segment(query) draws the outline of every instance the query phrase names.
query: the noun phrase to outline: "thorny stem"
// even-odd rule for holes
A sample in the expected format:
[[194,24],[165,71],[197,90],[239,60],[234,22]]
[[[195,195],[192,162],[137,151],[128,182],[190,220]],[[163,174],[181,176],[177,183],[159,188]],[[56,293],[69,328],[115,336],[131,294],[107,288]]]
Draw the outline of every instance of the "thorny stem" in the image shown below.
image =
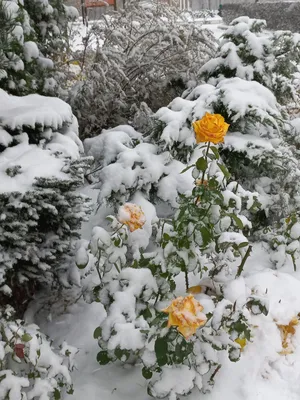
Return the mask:
[[188,291],[189,287],[189,285],[188,272],[186,268],[185,270],[185,279],[186,291]]
[[96,268],[99,278],[100,282],[100,284],[102,280],[99,267],[100,267],[101,252],[99,250],[99,255]]
[[154,305],[156,304],[159,298],[160,294],[158,292],[155,300]]
[[117,267],[117,263],[114,264],[114,265],[118,272],[119,274],[121,272],[118,266]]
[[236,278],[240,276],[243,270],[245,264],[248,258],[249,257],[252,250],[252,246],[250,244],[245,254],[239,267],[238,268],[237,275],[236,273]]
[[[205,157],[207,161],[207,159],[208,153],[210,148],[210,144],[212,143],[208,142],[207,147],[205,154]],[[202,183],[203,185],[205,175],[206,169],[205,169],[202,174],[201,184]],[[195,205],[197,205],[200,199],[200,197],[198,196],[195,201]]]
[[221,364],[219,364],[212,375],[210,379],[211,382],[213,382],[216,374],[218,373],[221,368]]
[[297,269],[296,262],[294,254],[291,254],[292,261],[293,263],[295,273]]
[[[205,157],[207,160],[208,153],[210,148],[210,144],[212,143],[208,142],[207,148],[206,150]],[[202,182],[203,184],[204,180],[206,170],[204,170],[202,176]]]

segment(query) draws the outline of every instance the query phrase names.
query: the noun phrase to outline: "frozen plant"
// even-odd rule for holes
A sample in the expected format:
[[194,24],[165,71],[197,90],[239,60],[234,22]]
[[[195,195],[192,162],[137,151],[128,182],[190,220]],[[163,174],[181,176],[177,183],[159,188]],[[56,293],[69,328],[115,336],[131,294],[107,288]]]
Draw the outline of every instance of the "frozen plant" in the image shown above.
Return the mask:
[[43,400],[60,399],[60,393],[66,390],[71,394],[73,390],[71,382],[70,372],[74,367],[74,359],[77,349],[64,343],[60,350],[55,351],[48,338],[39,330],[38,326],[33,324],[27,325],[23,320],[15,320],[14,311],[9,305],[5,308],[0,310],[0,398],[9,400],[26,399],[30,400],[35,399]]
[[84,171],[89,167],[90,159],[82,157],[83,150],[81,142],[78,137],[77,122],[69,105],[58,99],[33,95],[21,97],[11,96],[0,89],[0,233],[0,305],[10,304],[15,308],[17,316],[22,318],[28,303],[41,288],[46,287],[52,290],[61,286],[68,286],[72,283],[79,284],[80,279],[73,258],[81,224],[86,219],[90,211],[89,199],[77,191],[84,179]]
[[160,107],[167,104],[176,96],[181,95],[188,82],[197,80],[199,68],[209,57],[213,56],[216,48],[215,41],[211,33],[194,22],[192,15],[186,15],[178,10],[162,2],[130,1],[126,2],[126,8],[108,15],[102,15],[99,21],[93,25],[84,41],[84,51],[78,55],[80,63],[82,79],[74,85],[70,92],[69,101],[73,108],[75,114],[78,118],[83,138],[94,136],[102,129],[111,127],[121,123],[126,123],[133,117],[134,103],[138,106],[142,102],[146,102],[149,107],[155,111]]
[[251,19],[248,17],[240,17],[231,22],[228,28],[225,32],[216,57],[212,59],[203,66],[200,71],[200,75],[205,82],[215,84],[223,79],[230,78],[235,76],[249,81],[256,81],[260,83],[271,90],[281,104],[287,104],[298,100],[298,94],[294,83],[295,75],[299,61],[300,35],[287,31],[278,31],[272,32],[267,30],[266,22],[263,20]]
[[54,95],[62,94],[61,88],[64,84],[67,70],[64,65],[66,61],[68,46],[68,23],[78,16],[77,10],[73,7],[66,7],[61,0],[26,0],[22,1],[12,0],[0,0],[0,18],[1,22],[0,33],[0,87],[10,93],[17,95],[25,95],[31,93]]
[[[230,175],[220,158],[216,144],[222,142],[229,126],[220,115],[206,114],[201,120],[194,123],[198,158],[186,168],[192,172],[194,184],[191,192],[179,196],[178,209],[172,218],[157,218],[155,213],[149,221],[140,207],[129,202],[120,208],[117,218],[110,216],[111,230],[95,226],[89,246],[79,248],[78,267],[85,268],[93,258],[100,282],[92,291],[92,300],[101,301],[108,315],[94,333],[101,349],[96,358],[101,365],[116,361],[141,365],[143,376],[149,381],[148,392],[152,397],[175,399],[180,395],[186,395],[195,387],[204,392],[209,391],[222,364],[218,352],[226,350],[231,361],[238,361],[243,348],[251,338],[251,311],[267,313],[264,302],[260,298],[252,296],[241,275],[251,251],[247,236],[252,224],[247,217],[258,210],[257,194],[246,191],[236,182],[228,182]],[[246,295],[234,302],[226,296],[236,283]],[[133,198],[144,204],[145,209],[149,206],[140,193]],[[185,381],[178,379],[184,372]]]

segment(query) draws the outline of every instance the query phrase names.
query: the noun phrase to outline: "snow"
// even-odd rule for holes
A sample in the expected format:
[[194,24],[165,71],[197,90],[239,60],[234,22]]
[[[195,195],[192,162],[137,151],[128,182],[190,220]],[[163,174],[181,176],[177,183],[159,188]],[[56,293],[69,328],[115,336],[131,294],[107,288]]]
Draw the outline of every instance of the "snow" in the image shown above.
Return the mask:
[[30,95],[22,97],[10,96],[0,88],[0,101],[1,105],[0,114],[0,122],[3,127],[7,127],[13,130],[20,130],[24,126],[35,128],[36,124],[42,127],[51,127],[55,129],[62,127],[64,123],[72,123],[73,117],[72,111],[70,106],[61,100],[57,98],[46,97],[37,95]]
[[[0,89],[0,144],[4,147],[0,159],[0,192],[18,192],[23,193],[32,188],[38,178],[57,178],[63,180],[68,179],[68,175],[63,172],[65,161],[62,156],[75,160],[79,158],[83,148],[78,136],[78,125],[69,105],[59,99],[36,95],[31,95],[22,97],[12,96]],[[26,132],[28,128],[39,129],[44,139],[44,145],[31,144],[29,136]],[[16,145],[8,147],[14,139]]]
[[[222,367],[215,378],[215,385],[211,393],[202,394],[203,399],[208,400],[238,400],[242,397],[246,400],[298,400],[300,391],[300,328],[296,328],[296,333],[293,338],[294,353],[285,356],[280,354],[281,348],[281,337],[277,324],[286,324],[300,311],[300,272],[293,276],[289,273],[273,271],[269,269],[269,264],[264,247],[256,245],[253,254],[246,270],[246,276],[226,286],[226,291],[231,301],[242,301],[251,290],[261,295],[267,296],[269,303],[269,312],[268,316],[261,315],[254,317],[254,335],[245,347],[240,361],[236,363],[230,362],[226,356],[222,360]],[[87,304],[81,301],[68,309],[67,313],[57,317],[47,327],[47,331],[53,339],[60,341],[64,338],[69,343],[80,349],[76,358],[77,362],[77,369],[72,375],[75,384],[73,396],[66,395],[66,399],[80,400],[84,397],[94,400],[100,398],[104,400],[127,400],[136,399],[151,400],[146,394],[145,382],[138,367],[113,365],[101,366],[96,362],[96,355],[99,350],[97,342],[92,339],[94,329],[98,326],[105,315],[103,308],[100,303]],[[193,382],[194,376],[186,367],[180,367],[174,375],[170,375],[170,385],[176,384],[179,391],[183,375],[185,380]],[[188,400],[199,400],[199,393],[196,389],[189,395]],[[211,302],[210,297],[203,294],[194,296],[204,305],[206,296]],[[163,373],[169,374],[167,367]]]
[[[50,178],[55,176],[60,179],[68,179],[68,176],[62,172],[64,165],[64,160],[52,156],[50,151],[46,151],[37,147],[36,145],[30,145],[25,142],[7,149],[1,154],[0,163],[0,192],[24,192],[31,189],[37,178],[41,177]],[[20,171],[14,176],[9,176],[6,170],[20,166]]]
[[35,42],[29,41],[28,41],[24,43],[24,52],[25,60],[28,62],[32,61],[33,59],[37,59],[39,56],[39,51],[37,46]]

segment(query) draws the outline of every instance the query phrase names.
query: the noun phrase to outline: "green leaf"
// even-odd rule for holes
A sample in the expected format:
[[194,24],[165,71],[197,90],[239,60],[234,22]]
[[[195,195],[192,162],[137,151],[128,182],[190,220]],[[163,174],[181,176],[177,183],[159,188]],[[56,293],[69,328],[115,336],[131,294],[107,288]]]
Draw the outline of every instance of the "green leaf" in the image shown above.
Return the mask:
[[100,351],[97,355],[97,360],[100,365],[104,365],[108,364],[111,360],[108,355],[107,351]]
[[32,336],[30,334],[26,333],[22,335],[21,340],[24,342],[30,342],[28,341],[32,340]]
[[196,168],[200,171],[206,171],[208,165],[207,163],[207,159],[203,157],[202,157],[198,159],[196,163]]
[[77,268],[83,270],[81,269],[85,269],[87,265],[88,264],[76,264]]
[[215,146],[211,146],[210,149],[214,154],[217,160],[221,157],[220,156],[218,150]]
[[187,171],[196,165],[194,164],[191,165],[183,169],[180,173],[181,174],[185,173]]
[[54,400],[60,400],[61,398],[60,391],[56,388],[55,387],[54,394]]
[[165,241],[169,241],[170,239],[170,235],[166,233],[163,234],[163,238]]
[[152,314],[149,308],[148,307],[144,310],[143,310],[141,314],[142,314],[145,320],[152,318]]
[[67,394],[72,395],[74,392],[73,386],[71,386],[69,390],[68,389]]
[[155,342],[155,352],[157,360],[157,364],[160,366],[167,364],[168,342],[164,339],[166,338],[157,338]]
[[102,333],[102,329],[101,327],[97,327],[95,330],[93,335],[94,339],[99,339],[97,338],[101,337]]
[[207,246],[210,242],[212,238],[211,232],[205,227],[202,227],[200,230],[202,237],[203,242],[203,246]]
[[114,240],[114,245],[117,247],[119,247],[121,243],[121,239],[119,238],[118,238]]
[[230,174],[227,168],[222,164],[219,163],[217,164],[219,168],[220,168],[226,179],[229,179],[231,175]]
[[144,378],[148,380],[151,379],[153,374],[148,368],[144,367],[142,370],[142,374]]
[[238,228],[242,230],[244,227],[244,226],[241,220],[234,214],[230,214],[230,216],[234,221]]
[[174,280],[172,279],[170,279],[169,283],[170,287],[170,291],[172,292],[175,291],[176,287],[176,284]]
[[[127,361],[130,355],[129,351],[125,349],[116,348],[114,353],[117,358],[118,359],[123,362]],[[125,361],[124,359],[125,356]]]
[[239,244],[238,247],[239,249],[249,246],[249,242],[243,242]]

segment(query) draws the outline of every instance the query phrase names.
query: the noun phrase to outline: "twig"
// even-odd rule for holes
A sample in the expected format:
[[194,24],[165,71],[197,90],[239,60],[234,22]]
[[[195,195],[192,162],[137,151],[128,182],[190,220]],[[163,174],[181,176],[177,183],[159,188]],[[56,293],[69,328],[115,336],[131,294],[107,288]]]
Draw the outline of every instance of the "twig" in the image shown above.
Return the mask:
[[189,285],[188,272],[185,268],[185,279],[186,291],[188,291],[189,287]]
[[245,254],[239,267],[238,266],[238,270],[236,276],[237,277],[239,277],[241,274],[243,270],[245,264],[248,258],[249,257],[252,250],[252,246],[250,244]]

